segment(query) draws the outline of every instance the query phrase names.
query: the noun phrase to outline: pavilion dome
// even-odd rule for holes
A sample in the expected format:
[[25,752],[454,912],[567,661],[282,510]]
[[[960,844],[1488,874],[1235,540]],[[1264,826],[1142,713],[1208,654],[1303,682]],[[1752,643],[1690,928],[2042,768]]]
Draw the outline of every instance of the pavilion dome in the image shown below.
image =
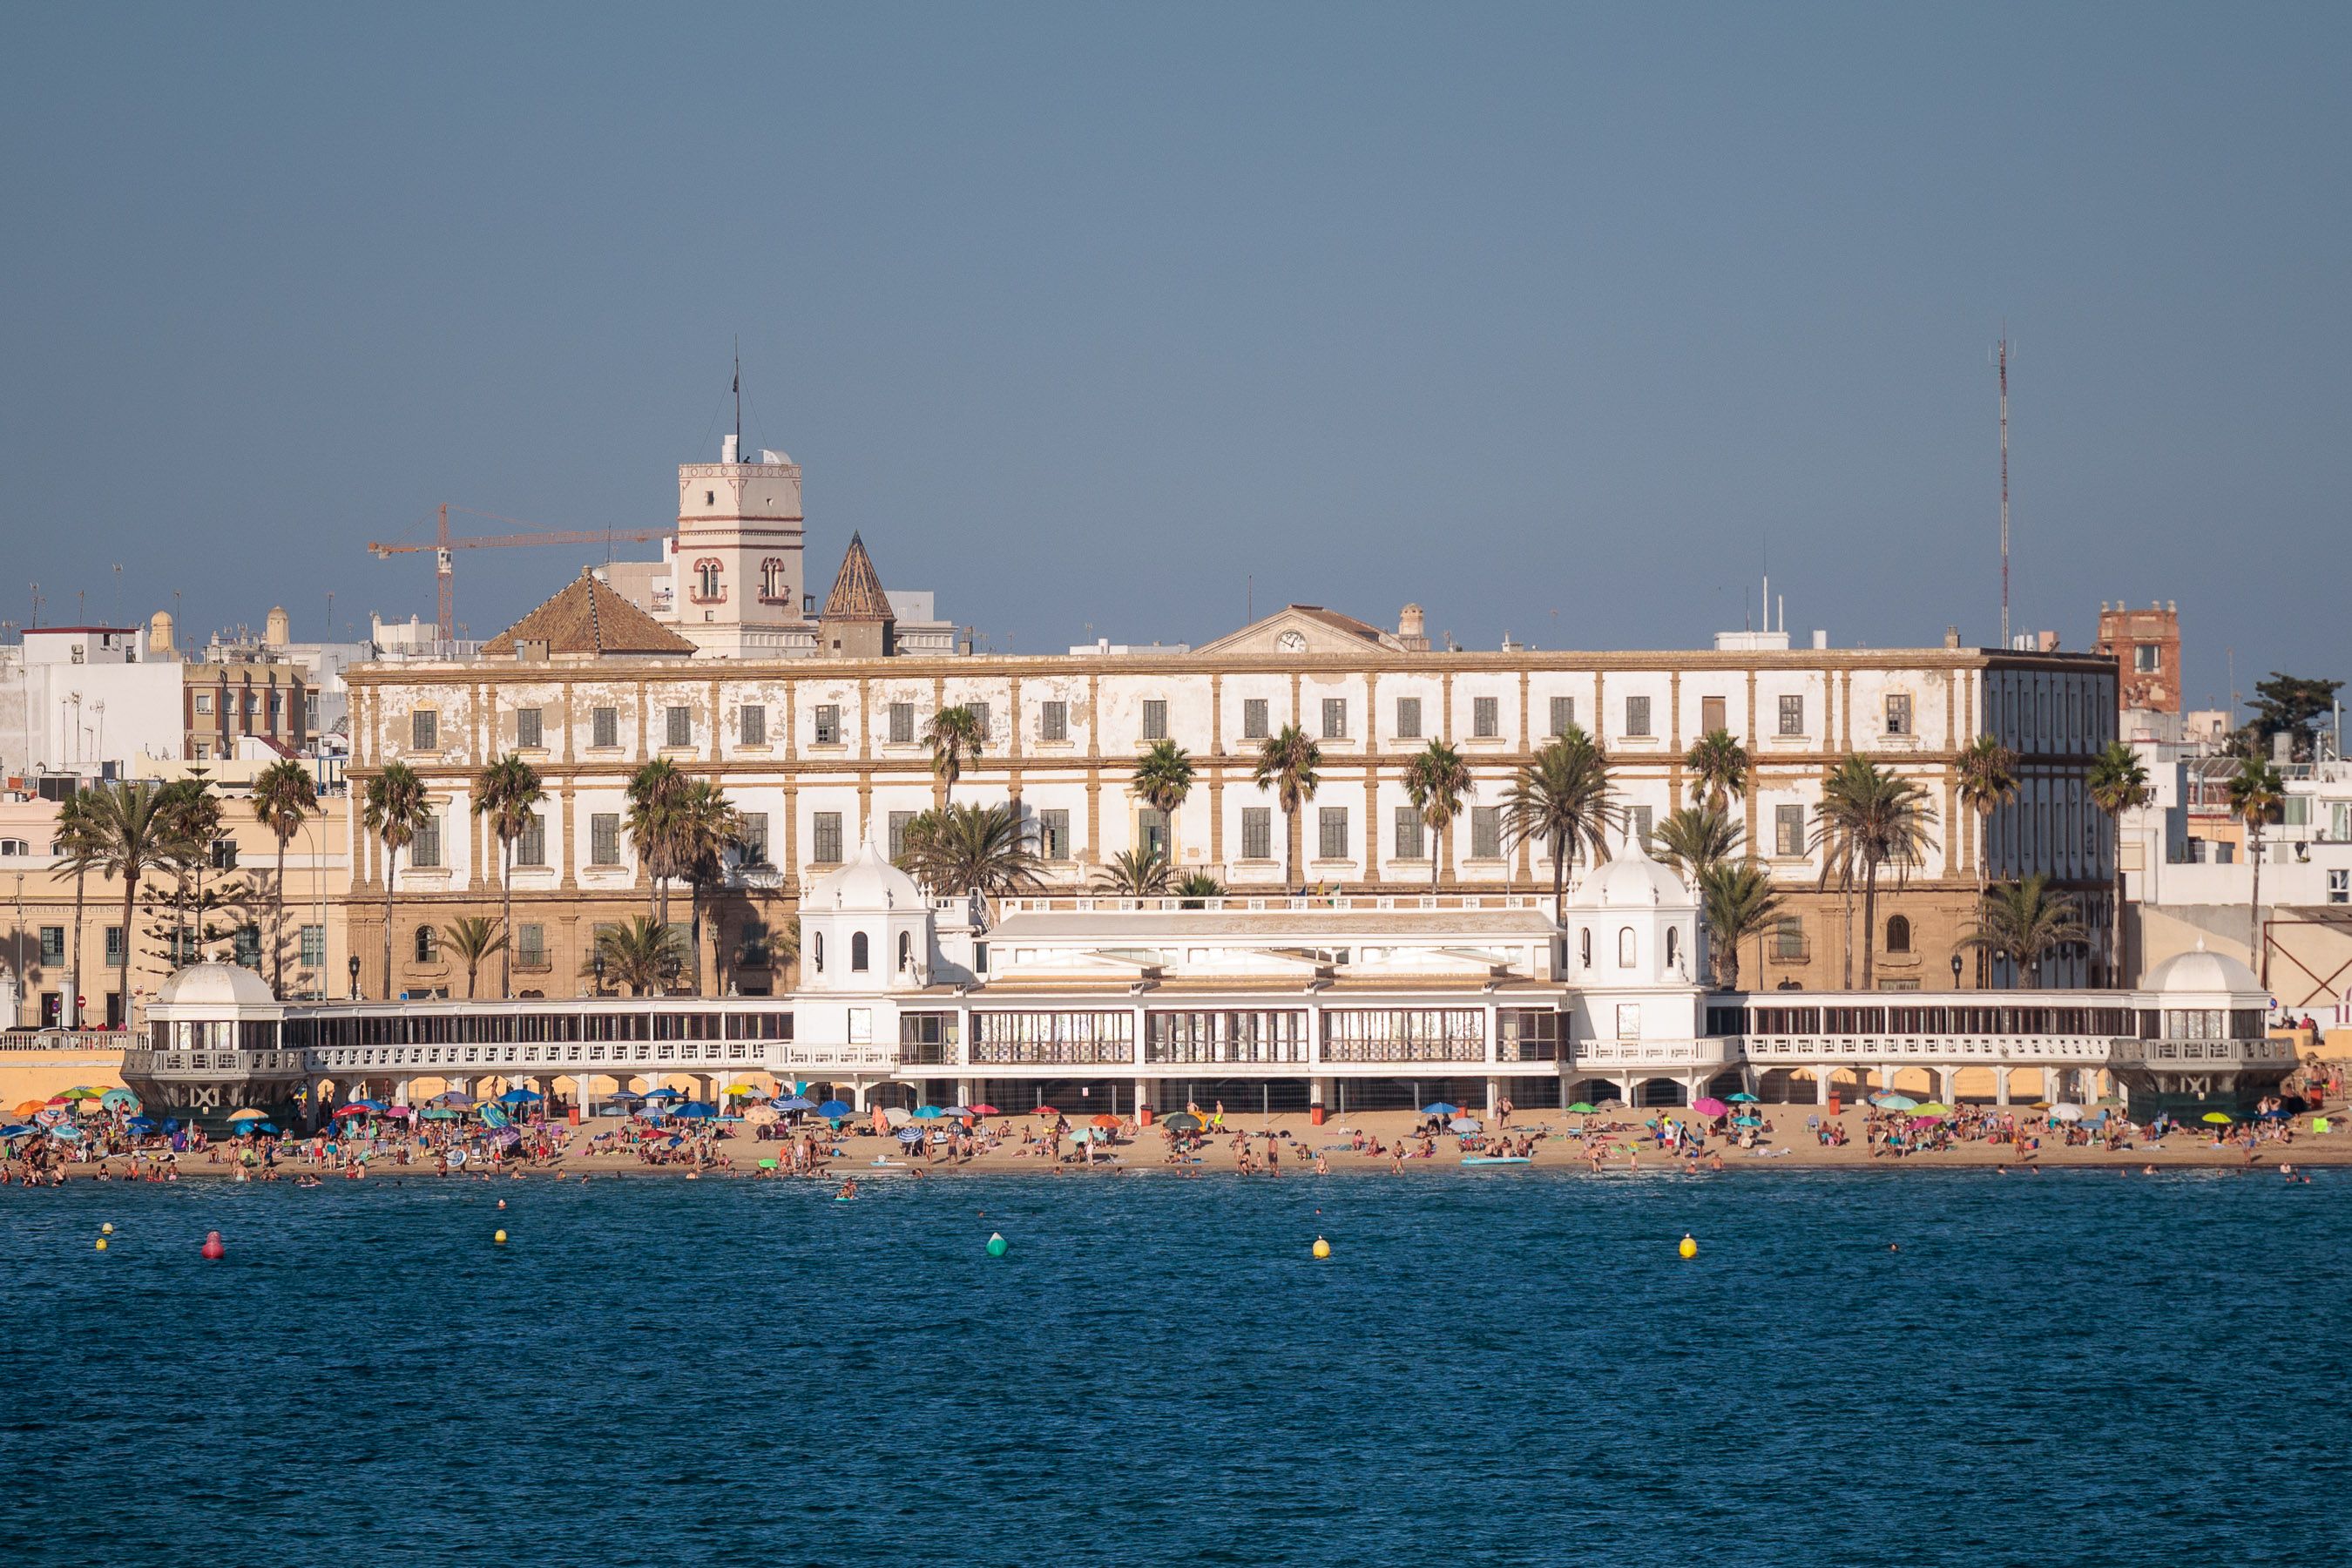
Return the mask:
[[158,1005],[184,1006],[271,1007],[278,1002],[267,983],[256,972],[239,965],[208,963],[184,967],[172,974],[160,986],[155,1000]]
[[1570,901],[1575,908],[1590,910],[1643,910],[1689,908],[1694,900],[1679,876],[1647,854],[1639,835],[1629,830],[1612,858],[1581,879]]
[[868,832],[856,851],[845,863],[814,880],[803,896],[803,908],[807,912],[861,912],[920,910],[927,907],[925,897],[916,879],[889,862],[875,842],[870,822]]
[[2266,989],[2254,971],[2235,958],[2206,950],[2201,937],[2194,950],[2172,956],[2157,966],[2147,976],[2145,990],[2166,994],[2194,994],[2203,995],[2221,994],[2266,995]]

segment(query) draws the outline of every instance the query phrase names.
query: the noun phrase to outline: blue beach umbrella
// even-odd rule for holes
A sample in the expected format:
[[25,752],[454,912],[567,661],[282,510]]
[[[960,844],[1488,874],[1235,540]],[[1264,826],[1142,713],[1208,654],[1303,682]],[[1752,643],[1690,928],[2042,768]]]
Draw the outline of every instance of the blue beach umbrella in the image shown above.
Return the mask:
[[802,1112],[817,1110],[816,1105],[803,1096],[796,1095],[774,1103],[773,1109],[782,1112]]
[[687,1098],[683,1092],[663,1085],[648,1091],[644,1098],[649,1100],[683,1100]]
[[817,1114],[828,1120],[836,1120],[845,1118],[855,1114],[852,1105],[837,1100],[829,1100],[817,1107]]
[[910,1147],[920,1142],[924,1135],[920,1130],[910,1127],[906,1127],[899,1130],[896,1135],[898,1141],[904,1145]]
[[21,1123],[0,1128],[0,1139],[13,1138],[34,1132],[39,1130],[28,1123]]
[[1450,1117],[1460,1113],[1461,1107],[1450,1103],[1441,1101],[1433,1103],[1423,1108],[1423,1113],[1426,1115]]
[[499,1104],[518,1106],[539,1103],[542,1098],[538,1092],[523,1088],[510,1089],[499,1098]]
[[924,1105],[918,1108],[912,1113],[915,1118],[927,1121],[941,1119],[943,1112],[938,1106]]
[[126,1130],[135,1132],[145,1132],[156,1131],[158,1125],[153,1120],[142,1116],[133,1116],[126,1121],[125,1125]]
[[693,1120],[704,1120],[715,1117],[718,1113],[710,1105],[698,1101],[690,1101],[676,1109],[671,1114],[679,1119]]

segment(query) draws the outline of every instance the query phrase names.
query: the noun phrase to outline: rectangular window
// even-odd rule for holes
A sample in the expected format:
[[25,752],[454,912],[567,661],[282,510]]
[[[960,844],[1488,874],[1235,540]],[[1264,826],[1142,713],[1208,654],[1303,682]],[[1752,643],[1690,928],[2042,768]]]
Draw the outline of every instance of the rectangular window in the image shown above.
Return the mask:
[[593,866],[617,866],[621,863],[619,816],[613,813],[596,813],[590,816],[591,835],[590,861]]
[[1147,741],[1157,741],[1168,738],[1167,716],[1168,705],[1165,700],[1147,699],[1142,703],[1142,738]]
[[2144,644],[2134,647],[2134,669],[2139,673],[2156,673],[2161,670],[2160,647],[2156,645]]
[[1502,809],[1496,806],[1474,806],[1471,810],[1471,858],[1480,859],[1497,859],[1503,857],[1501,824]]
[[261,942],[258,926],[248,925],[238,928],[233,934],[232,943],[233,962],[238,965],[256,969],[259,969]]
[[1348,809],[1344,807],[1318,807],[1318,856],[1323,859],[1346,859],[1349,855]]
[[2326,885],[2326,902],[2332,905],[2342,905],[2352,901],[2352,869],[2332,868],[2327,871]]
[[194,700],[194,710],[197,714],[209,715],[212,711],[212,699],[210,694],[197,693]]
[[916,812],[894,809],[887,814],[887,855],[893,862],[905,853],[905,837],[908,826],[915,817]]
[[237,866],[237,846],[232,838],[216,838],[212,841],[209,847],[209,860],[211,868],[216,871],[234,871]]
[[1144,807],[1138,812],[1138,822],[1141,841],[1140,847],[1146,857],[1166,860],[1170,854],[1168,815],[1155,808]]
[[1630,737],[1646,737],[1651,734],[1650,699],[1645,695],[1633,695],[1626,698],[1624,712],[1624,733]]
[[1576,725],[1575,710],[1575,699],[1571,696],[1554,696],[1549,699],[1549,733],[1554,736],[1563,735]]
[[838,812],[818,812],[814,815],[812,844],[814,862],[820,865],[840,864],[842,858],[842,815]]
[[1473,733],[1475,738],[1496,738],[1499,734],[1499,700],[1493,697],[1477,697],[1473,699]]
[[747,867],[764,867],[770,864],[769,815],[764,812],[741,812],[740,816],[740,828],[737,849],[740,864]]
[[1265,806],[1248,806],[1242,809],[1242,824],[1243,858],[1249,860],[1265,860],[1273,858],[1271,819],[1272,808]]
[[304,702],[304,727],[307,732],[315,733],[320,730],[320,694],[315,691],[305,692]]
[[548,963],[544,924],[523,923],[517,926],[515,947],[515,959],[519,966],[529,968],[544,967]]
[[1802,920],[1799,917],[1780,917],[1776,925],[1776,949],[1779,957],[1790,960],[1801,960],[1805,955]]
[[767,744],[765,707],[761,704],[744,704],[739,710],[739,731],[740,743],[749,746]]
[[541,867],[547,865],[546,831],[544,816],[534,812],[526,820],[514,843],[514,861],[518,866]]
[[1409,805],[1395,806],[1393,858],[1402,860],[1415,860],[1423,858],[1425,825],[1417,810]]
[[1781,736],[1793,737],[1801,736],[1805,731],[1804,698],[1801,695],[1783,695],[1778,699],[1779,731]]
[[1059,862],[1069,860],[1069,811],[1063,808],[1053,808],[1039,812],[1039,853],[1044,859]]
[[1775,855],[1785,858],[1801,857],[1806,853],[1805,839],[1805,808],[1801,805],[1778,805],[1774,810],[1775,836]]
[[1321,731],[1323,740],[1345,739],[1347,731],[1347,701],[1343,699],[1324,699],[1321,705]]
[[683,706],[671,706],[667,709],[666,744],[671,747],[690,747],[693,743],[692,709]]
[[65,961],[66,931],[63,926],[42,926],[39,930],[39,943],[40,962],[45,965],[58,965]]
[[612,707],[596,707],[592,709],[592,733],[591,745],[595,748],[611,749],[618,746],[617,731],[618,709]]
[[273,689],[268,695],[268,701],[269,724],[274,731],[282,725],[284,714],[284,695],[282,691]]
[[1422,739],[1422,710],[1420,698],[1402,698],[1397,700],[1395,731],[1399,739]]
[[1885,732],[1892,736],[1910,736],[1913,732],[1912,697],[1906,693],[1891,693],[1885,698]]
[[425,816],[418,825],[409,848],[408,864],[415,868],[439,868],[442,864],[442,818],[436,813]]
[[123,959],[123,927],[117,925],[110,925],[105,928],[104,946],[106,962],[110,964],[120,966]]
[[304,924],[299,928],[299,963],[300,967],[315,970],[323,969],[326,959],[326,927],[316,924]]
[[1701,736],[1727,729],[1727,700],[1721,697],[1702,697],[1700,707]]
[[895,701],[888,704],[887,721],[888,744],[913,744],[916,740],[915,705],[909,701]]
[[814,743],[819,746],[842,744],[841,718],[841,707],[836,704],[820,704],[814,709]]
[[1646,853],[1652,846],[1653,807],[1646,805],[1635,805],[1629,808],[1629,825]]
[[1268,703],[1264,698],[1244,699],[1243,705],[1243,737],[1246,740],[1262,740],[1269,737]]
[[978,736],[984,742],[991,736],[991,715],[989,703],[985,701],[969,701],[961,705],[972,714]]
[[520,749],[539,749],[543,747],[542,710],[536,708],[518,709],[516,713],[517,744]]
[[416,711],[412,714],[412,748],[417,750],[431,750],[437,746],[437,712],[428,710]]
[[1040,723],[1040,739],[1046,742],[1066,742],[1068,738],[1068,706],[1066,700],[1049,700],[1041,704]]

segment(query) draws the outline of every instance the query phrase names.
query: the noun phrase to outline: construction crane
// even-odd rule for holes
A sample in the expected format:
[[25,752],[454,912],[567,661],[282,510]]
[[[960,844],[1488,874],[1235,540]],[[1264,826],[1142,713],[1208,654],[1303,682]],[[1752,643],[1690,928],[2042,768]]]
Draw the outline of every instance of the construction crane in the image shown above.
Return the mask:
[[[365,548],[379,560],[404,553],[434,552],[436,565],[438,633],[444,643],[455,642],[454,603],[454,552],[464,549],[502,548],[657,541],[675,537],[675,527],[572,531],[539,531],[511,534],[453,537],[448,528],[452,503],[441,503],[437,509],[436,538],[432,544],[370,542]],[[457,505],[453,510],[526,528],[537,527],[521,521]]]

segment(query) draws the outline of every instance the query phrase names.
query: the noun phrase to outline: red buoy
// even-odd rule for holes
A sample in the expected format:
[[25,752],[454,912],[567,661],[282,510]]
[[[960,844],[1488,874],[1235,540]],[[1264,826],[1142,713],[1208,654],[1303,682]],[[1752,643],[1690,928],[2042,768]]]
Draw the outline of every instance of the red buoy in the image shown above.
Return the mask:
[[207,1260],[218,1260],[225,1258],[226,1249],[219,1232],[215,1230],[208,1232],[201,1248],[201,1256]]

